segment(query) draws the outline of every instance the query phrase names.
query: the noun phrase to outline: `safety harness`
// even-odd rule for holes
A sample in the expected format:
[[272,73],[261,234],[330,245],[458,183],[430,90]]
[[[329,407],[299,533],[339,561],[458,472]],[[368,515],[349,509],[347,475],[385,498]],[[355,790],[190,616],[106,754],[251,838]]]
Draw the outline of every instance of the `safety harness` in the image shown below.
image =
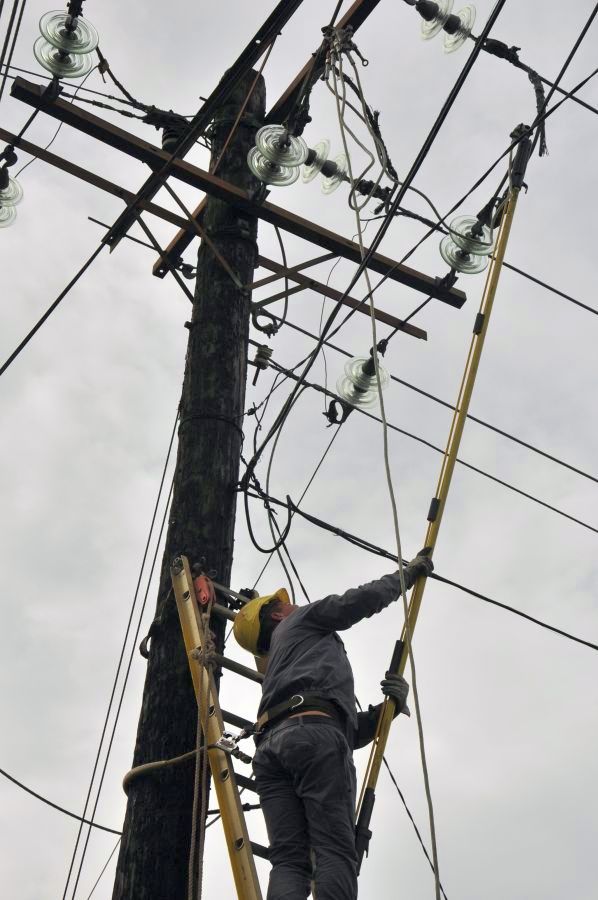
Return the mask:
[[254,726],[253,734],[257,735],[262,734],[264,730],[292,714],[307,712],[320,712],[339,720],[343,717],[339,706],[332,701],[326,699],[316,693],[307,693],[301,694],[297,693],[290,698],[266,710],[258,719]]

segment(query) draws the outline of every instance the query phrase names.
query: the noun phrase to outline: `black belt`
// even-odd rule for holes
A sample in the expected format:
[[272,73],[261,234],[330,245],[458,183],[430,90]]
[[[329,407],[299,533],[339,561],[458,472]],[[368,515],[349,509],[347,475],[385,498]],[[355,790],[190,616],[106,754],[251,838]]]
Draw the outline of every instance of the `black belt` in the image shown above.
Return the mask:
[[255,725],[255,733],[259,734],[281,721],[291,716],[307,712],[319,712],[335,719],[343,727],[345,717],[340,707],[334,702],[315,694],[304,693],[304,694],[297,693],[287,700],[265,711],[258,719]]

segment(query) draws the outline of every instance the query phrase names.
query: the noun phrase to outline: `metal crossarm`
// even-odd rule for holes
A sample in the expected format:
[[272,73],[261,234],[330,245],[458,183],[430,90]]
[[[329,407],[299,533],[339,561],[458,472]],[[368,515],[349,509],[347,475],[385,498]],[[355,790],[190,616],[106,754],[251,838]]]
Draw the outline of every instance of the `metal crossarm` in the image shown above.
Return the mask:
[[171,575],[174,592],[196,697],[199,705],[204,698],[208,698],[207,732],[204,736],[214,786],[216,793],[237,893],[238,900],[262,900],[252,849],[240,800],[237,782],[230,755],[214,746],[221,738],[225,729],[214,680],[210,667],[203,664],[198,658],[198,652],[203,650],[201,615],[195,595],[192,576],[187,558],[182,556],[176,558],[171,567]]

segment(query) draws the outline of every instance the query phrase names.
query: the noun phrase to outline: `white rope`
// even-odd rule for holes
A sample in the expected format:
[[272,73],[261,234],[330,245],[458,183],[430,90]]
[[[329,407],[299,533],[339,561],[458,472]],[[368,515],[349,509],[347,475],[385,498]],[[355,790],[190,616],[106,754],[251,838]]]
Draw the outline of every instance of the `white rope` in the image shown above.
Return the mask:
[[[388,431],[379,368],[376,322],[369,274],[367,266],[364,270],[369,300],[372,331],[372,354],[375,368],[383,430],[384,461],[389,495],[391,503],[397,550],[397,557],[405,623],[406,644],[410,663],[411,680],[419,739],[420,753],[429,817],[431,842],[435,880],[436,900],[440,900],[441,894],[434,814],[426,756],[422,721],[412,643],[412,637],[407,600],[397,506],[389,460]],[[339,95],[337,78],[333,68],[334,92],[339,123],[344,150],[347,158],[348,172],[351,185],[354,186],[350,154],[346,138],[343,107],[345,103],[346,88],[342,80],[342,61],[339,54],[338,63],[341,76],[343,106]],[[356,210],[356,220],[361,258],[365,259],[365,250],[363,242],[362,223]]]

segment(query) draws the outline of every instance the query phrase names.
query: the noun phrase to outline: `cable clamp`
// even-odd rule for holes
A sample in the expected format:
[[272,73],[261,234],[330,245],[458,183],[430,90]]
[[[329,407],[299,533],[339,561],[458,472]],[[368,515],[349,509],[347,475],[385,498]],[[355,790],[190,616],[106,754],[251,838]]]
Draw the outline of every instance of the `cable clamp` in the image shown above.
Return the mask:
[[475,320],[473,330],[473,334],[480,335],[482,331],[484,325],[485,317],[484,313],[478,312]]

